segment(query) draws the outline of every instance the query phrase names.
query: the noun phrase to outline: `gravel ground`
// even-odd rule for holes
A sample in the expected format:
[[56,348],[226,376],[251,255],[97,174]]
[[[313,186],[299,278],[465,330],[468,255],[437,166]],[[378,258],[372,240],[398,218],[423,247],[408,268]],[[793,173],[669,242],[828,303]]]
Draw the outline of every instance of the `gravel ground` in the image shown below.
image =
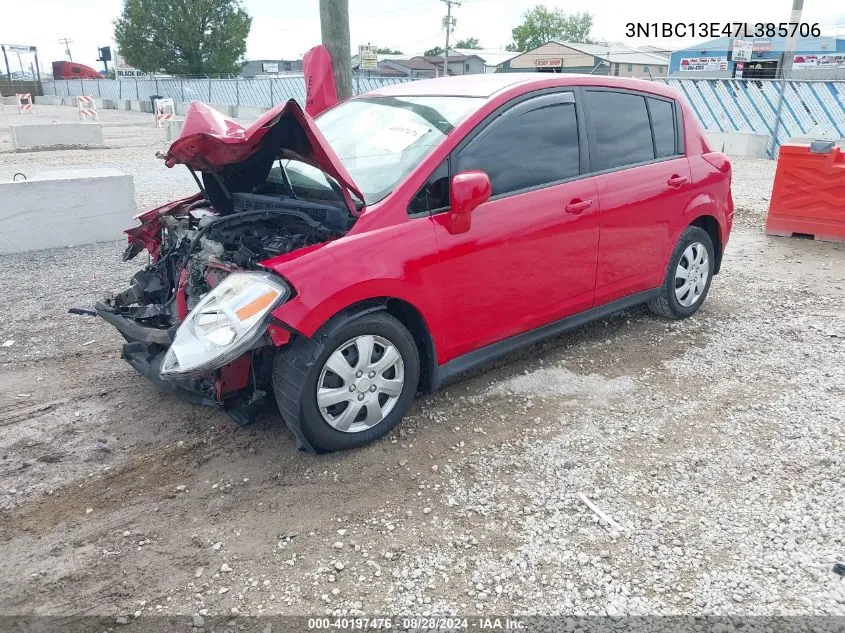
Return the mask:
[[[68,305],[89,305],[102,291],[122,286],[135,268],[119,262],[120,242],[1,257],[0,346],[0,394],[0,593],[7,614],[97,614],[129,619],[158,613],[193,617],[274,614],[652,614],[845,615],[845,582],[831,570],[845,555],[845,317],[845,245],[764,236],[762,222],[774,172],[771,161],[734,161],[737,222],[723,267],[701,312],[686,321],[668,323],[638,308],[545,342],[415,402],[406,420],[389,437],[360,450],[317,458],[296,452],[293,441],[275,414],[243,429],[219,413],[158,392],[119,359],[120,336],[94,319],[65,315]],[[24,158],[32,166],[67,165],[99,154],[134,173],[141,208],[192,190],[147,155],[158,146],[154,127],[113,127],[116,149],[0,155],[0,174]],[[579,495],[586,497],[613,522],[597,518]]]

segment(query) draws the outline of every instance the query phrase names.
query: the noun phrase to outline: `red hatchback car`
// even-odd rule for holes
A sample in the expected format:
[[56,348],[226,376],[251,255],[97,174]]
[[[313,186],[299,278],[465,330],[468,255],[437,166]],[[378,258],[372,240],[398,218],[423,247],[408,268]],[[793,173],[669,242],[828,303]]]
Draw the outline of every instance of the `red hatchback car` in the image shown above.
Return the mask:
[[382,437],[400,421],[417,392],[433,390],[454,376],[491,358],[642,302],[662,317],[684,318],[698,311],[719,268],[732,223],[731,168],[725,154],[712,151],[696,118],[677,90],[659,83],[596,76],[496,74],[410,82],[361,95],[310,119],[293,100],[268,112],[247,129],[199,102],[191,105],[181,135],[168,150],[166,165],[184,164],[191,170],[202,192],[139,215],[141,225],[128,231],[127,260],[147,249],[152,263],[135,275],[129,288],[97,303],[96,311],[126,337],[123,358],[159,385],[224,408],[245,423],[274,395],[282,415],[302,448],[319,451],[353,448]]

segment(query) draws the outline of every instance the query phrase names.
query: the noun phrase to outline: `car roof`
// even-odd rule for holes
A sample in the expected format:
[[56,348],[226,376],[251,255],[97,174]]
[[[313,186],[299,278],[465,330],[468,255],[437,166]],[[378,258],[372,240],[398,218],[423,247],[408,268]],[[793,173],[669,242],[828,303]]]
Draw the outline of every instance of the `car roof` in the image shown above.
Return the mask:
[[527,91],[550,87],[574,85],[613,87],[648,92],[674,98],[678,96],[675,90],[663,83],[637,79],[569,73],[489,73],[456,76],[432,79],[414,80],[383,87],[367,93],[366,96],[460,96],[490,98],[498,93],[518,86]]

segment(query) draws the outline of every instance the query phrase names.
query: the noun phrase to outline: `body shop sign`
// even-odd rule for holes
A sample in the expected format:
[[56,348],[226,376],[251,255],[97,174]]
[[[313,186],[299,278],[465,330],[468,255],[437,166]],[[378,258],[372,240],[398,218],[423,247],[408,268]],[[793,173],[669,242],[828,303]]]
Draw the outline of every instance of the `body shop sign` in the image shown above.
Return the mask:
[[535,60],[536,68],[562,68],[562,58],[541,58]]
[[688,72],[715,71],[728,71],[728,62],[727,57],[722,56],[720,57],[709,57],[681,58],[680,63],[679,70]]

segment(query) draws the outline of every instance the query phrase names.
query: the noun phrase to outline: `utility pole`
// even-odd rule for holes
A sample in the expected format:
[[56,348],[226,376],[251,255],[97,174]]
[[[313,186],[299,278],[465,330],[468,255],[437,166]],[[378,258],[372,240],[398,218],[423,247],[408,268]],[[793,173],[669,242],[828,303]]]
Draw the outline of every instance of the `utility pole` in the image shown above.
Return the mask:
[[[790,29],[792,34],[787,38],[783,55],[783,61],[781,65],[781,77],[785,79],[791,74],[793,63],[795,40],[795,32]],[[803,0],[793,0],[793,4],[791,13],[790,22],[800,24],[803,6]]]
[[59,44],[60,43],[64,44],[66,52],[67,55],[70,61],[72,61],[72,57],[71,52],[69,46],[69,44],[73,42],[73,40],[68,38],[61,38],[63,39],[59,39]]
[[[795,42],[794,31],[786,42],[781,65],[781,84],[778,101],[776,119],[774,128],[771,148],[769,152],[772,158],[776,158],[776,150],[778,147],[778,137],[781,125],[781,121],[786,85],[787,74],[791,74],[793,62],[793,54]],[[793,0],[793,5],[791,13],[790,22],[800,23],[803,6],[803,0]]]
[[342,101],[352,97],[351,73],[351,51],[348,6],[348,0],[320,0],[319,4],[321,27],[321,38],[331,57],[338,100]]
[[448,54],[449,50],[450,34],[452,27],[451,9],[453,4],[456,6],[460,6],[460,1],[454,0],[441,0],[447,4],[446,29],[446,37],[444,55],[444,69],[443,76],[448,77]]

